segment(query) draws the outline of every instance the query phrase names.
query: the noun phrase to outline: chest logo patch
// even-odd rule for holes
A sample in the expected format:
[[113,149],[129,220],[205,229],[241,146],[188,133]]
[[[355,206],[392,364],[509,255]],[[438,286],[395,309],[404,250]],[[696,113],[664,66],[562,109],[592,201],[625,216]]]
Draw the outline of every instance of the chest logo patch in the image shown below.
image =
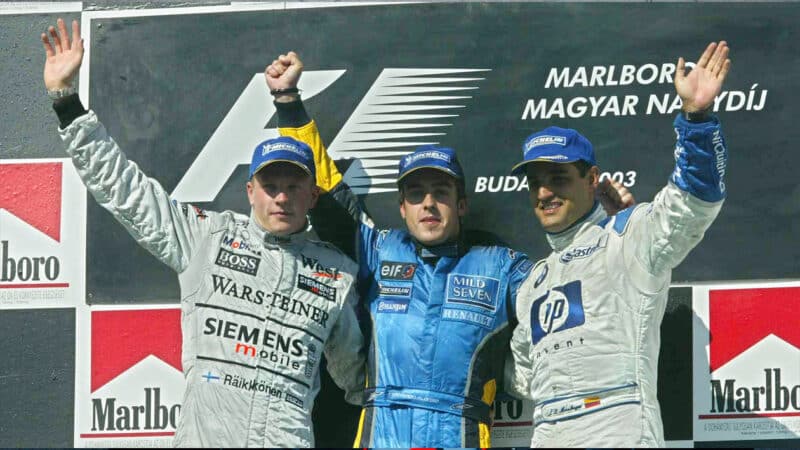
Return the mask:
[[315,279],[302,275],[298,275],[297,284],[297,288],[312,293],[329,301],[334,302],[336,301],[336,288],[326,285]]
[[380,300],[377,304],[377,313],[385,313],[402,314],[406,314],[408,310],[409,302],[408,298],[407,300]]
[[417,267],[417,263],[382,261],[380,267],[380,275],[382,280],[409,280],[413,279]]
[[257,257],[239,254],[228,251],[222,248],[220,248],[215,264],[219,266],[243,273],[253,276],[257,275],[258,268],[261,260]]
[[497,307],[497,299],[500,285],[500,281],[494,278],[475,275],[451,274],[448,275],[446,291],[446,303],[455,303],[479,307],[491,311],[495,311]]
[[606,247],[608,237],[604,235],[593,245],[576,247],[566,251],[561,255],[560,260],[562,263],[566,264],[576,259],[585,258],[590,256],[599,250]]
[[581,291],[581,282],[577,280],[558,287],[554,287],[545,294],[534,301],[531,306],[531,325],[532,343],[535,345],[549,334],[573,328],[584,324],[585,320]]

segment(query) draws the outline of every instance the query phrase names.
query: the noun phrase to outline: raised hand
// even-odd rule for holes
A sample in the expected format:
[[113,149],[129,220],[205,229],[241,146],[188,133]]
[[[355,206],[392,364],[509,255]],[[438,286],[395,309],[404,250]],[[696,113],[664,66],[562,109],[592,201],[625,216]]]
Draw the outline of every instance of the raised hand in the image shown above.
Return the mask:
[[77,21],[72,21],[72,39],[70,40],[64,20],[60,18],[57,20],[58,32],[52,25],[48,29],[50,40],[47,33],[42,33],[41,38],[46,54],[46,59],[44,69],[44,82],[47,90],[56,90],[71,87],[82,61],[84,51],[83,40],[80,36],[80,29]]
[[632,193],[631,194],[625,186],[618,182],[607,178],[600,182],[595,193],[596,199],[600,201],[601,205],[609,216],[614,215],[623,210],[635,205],[635,199]]
[[714,42],[709,44],[697,62],[695,67],[686,75],[685,70],[685,62],[681,56],[678,61],[674,81],[676,90],[683,102],[683,110],[687,112],[696,112],[709,109],[712,105],[715,98],[721,91],[722,85],[731,66],[731,62],[728,58],[729,48],[724,40],[718,44]]
[[289,51],[286,55],[281,55],[268,66],[266,68],[264,72],[267,84],[270,90],[276,90],[296,88],[303,70],[303,63],[295,52]]

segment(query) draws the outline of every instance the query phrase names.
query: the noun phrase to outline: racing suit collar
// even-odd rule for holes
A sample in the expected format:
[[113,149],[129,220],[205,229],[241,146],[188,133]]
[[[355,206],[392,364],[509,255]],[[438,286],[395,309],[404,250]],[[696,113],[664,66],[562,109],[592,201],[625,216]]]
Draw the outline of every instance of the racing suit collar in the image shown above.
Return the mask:
[[553,251],[558,252],[562,251],[571,244],[578,234],[585,229],[597,224],[608,216],[605,211],[601,206],[599,202],[595,201],[594,205],[588,213],[564,230],[557,233],[546,233],[547,239]]
[[250,215],[250,223],[249,227],[251,231],[255,233],[259,241],[265,244],[278,245],[282,246],[294,244],[306,240],[319,240],[309,220],[307,219],[305,228],[288,236],[279,236],[271,233],[261,226],[254,215],[254,211],[251,210]]
[[441,257],[447,257],[456,258],[466,254],[466,247],[459,233],[459,237],[454,241],[447,242],[433,246],[426,246],[412,238],[415,246],[417,255],[427,261],[434,262]]

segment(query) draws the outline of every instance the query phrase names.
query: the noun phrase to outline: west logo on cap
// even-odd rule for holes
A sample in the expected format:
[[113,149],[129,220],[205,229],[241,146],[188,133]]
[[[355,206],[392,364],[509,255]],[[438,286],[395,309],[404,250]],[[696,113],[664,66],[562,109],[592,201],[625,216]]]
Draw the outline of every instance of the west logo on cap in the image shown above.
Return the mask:
[[250,178],[261,169],[272,163],[279,162],[285,162],[293,164],[299,167],[313,177],[315,177],[315,169],[313,153],[308,145],[289,137],[282,136],[277,138],[266,140],[257,145],[254,150],[251,163],[249,176]]
[[523,160],[513,167],[511,173],[515,175],[523,174],[528,163],[536,161],[543,161],[559,163],[567,163],[582,160],[594,166],[596,162],[592,144],[583,136],[575,130],[552,126],[528,136],[523,145]]

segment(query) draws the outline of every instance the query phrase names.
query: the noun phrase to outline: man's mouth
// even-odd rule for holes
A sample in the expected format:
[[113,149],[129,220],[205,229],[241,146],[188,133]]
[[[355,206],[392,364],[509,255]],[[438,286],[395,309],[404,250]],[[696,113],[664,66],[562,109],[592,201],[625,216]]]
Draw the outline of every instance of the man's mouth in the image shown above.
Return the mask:
[[441,219],[438,218],[433,216],[428,216],[421,219],[420,222],[426,224],[437,224],[441,223]]
[[540,209],[546,214],[552,214],[556,212],[563,204],[562,202],[558,201],[550,201],[546,202],[540,202]]

